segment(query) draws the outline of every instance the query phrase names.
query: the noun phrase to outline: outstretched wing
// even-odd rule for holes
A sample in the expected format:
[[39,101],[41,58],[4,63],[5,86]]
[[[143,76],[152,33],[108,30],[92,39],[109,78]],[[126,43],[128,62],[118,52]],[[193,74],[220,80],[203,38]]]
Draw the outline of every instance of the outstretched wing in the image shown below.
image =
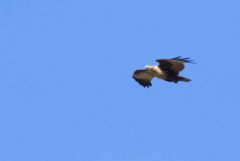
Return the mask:
[[144,87],[148,87],[148,89],[151,85],[152,87],[151,81],[154,77],[151,73],[146,70],[137,70],[133,73],[133,77],[132,75],[133,79],[134,79],[141,85]]
[[193,63],[195,62],[188,57],[189,58],[181,58],[180,56],[175,58],[169,59],[160,59],[156,60],[159,64],[160,69],[167,73],[171,75],[178,75],[180,71],[182,71],[183,70],[185,66],[184,67],[184,63]]

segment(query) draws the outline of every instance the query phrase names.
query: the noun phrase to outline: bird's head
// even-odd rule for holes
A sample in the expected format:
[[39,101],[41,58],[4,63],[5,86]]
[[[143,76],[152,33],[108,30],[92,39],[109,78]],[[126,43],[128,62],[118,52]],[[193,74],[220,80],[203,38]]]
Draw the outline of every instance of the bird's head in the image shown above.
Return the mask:
[[146,64],[145,69],[149,69],[152,68],[152,65],[147,65]]

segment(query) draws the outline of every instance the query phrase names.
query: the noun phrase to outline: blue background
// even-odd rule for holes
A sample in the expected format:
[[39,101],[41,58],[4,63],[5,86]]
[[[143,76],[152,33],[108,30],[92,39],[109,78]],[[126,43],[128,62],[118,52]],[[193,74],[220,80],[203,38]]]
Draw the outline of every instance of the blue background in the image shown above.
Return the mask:
[[[239,91],[240,87],[239,61],[240,45],[240,20],[239,0],[203,0],[199,1],[187,0],[149,0],[145,1],[141,0],[88,0],[64,0],[1,0],[0,5],[0,99],[0,161],[7,161],[215,161],[240,161],[240,131],[239,127],[240,119]],[[134,70],[143,68],[147,64],[156,64],[155,60],[159,58],[171,58],[177,56],[190,57],[197,61],[196,65],[188,64],[182,75],[191,78],[193,82],[176,84],[154,79],[152,88],[148,89],[140,87],[131,77]]]

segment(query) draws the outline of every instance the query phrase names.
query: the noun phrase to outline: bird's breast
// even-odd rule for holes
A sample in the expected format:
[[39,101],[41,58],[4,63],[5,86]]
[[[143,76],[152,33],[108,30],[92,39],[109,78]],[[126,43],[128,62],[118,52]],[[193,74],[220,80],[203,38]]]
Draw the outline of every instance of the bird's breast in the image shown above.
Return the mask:
[[160,69],[156,67],[154,69],[153,67],[150,71],[154,76],[159,78],[162,79],[166,79],[166,77],[163,71]]

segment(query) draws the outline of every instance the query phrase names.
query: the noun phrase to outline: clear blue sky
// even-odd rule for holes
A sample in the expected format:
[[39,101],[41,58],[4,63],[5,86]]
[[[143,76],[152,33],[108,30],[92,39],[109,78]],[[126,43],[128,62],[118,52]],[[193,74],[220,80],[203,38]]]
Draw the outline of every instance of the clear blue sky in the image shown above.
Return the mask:
[[[1,0],[0,5],[0,76],[0,161],[7,161],[240,161],[240,155],[240,116],[240,75],[239,71],[240,47],[240,12],[239,8],[240,2],[236,0],[203,0],[199,1],[189,0],[145,0],[88,0],[34,0]],[[189,64],[181,74],[192,79],[192,83],[170,83],[154,79],[152,88],[146,89],[138,85],[131,77],[134,70],[143,68],[146,64],[155,64],[155,59],[180,56],[191,57],[197,61],[196,65]]]

